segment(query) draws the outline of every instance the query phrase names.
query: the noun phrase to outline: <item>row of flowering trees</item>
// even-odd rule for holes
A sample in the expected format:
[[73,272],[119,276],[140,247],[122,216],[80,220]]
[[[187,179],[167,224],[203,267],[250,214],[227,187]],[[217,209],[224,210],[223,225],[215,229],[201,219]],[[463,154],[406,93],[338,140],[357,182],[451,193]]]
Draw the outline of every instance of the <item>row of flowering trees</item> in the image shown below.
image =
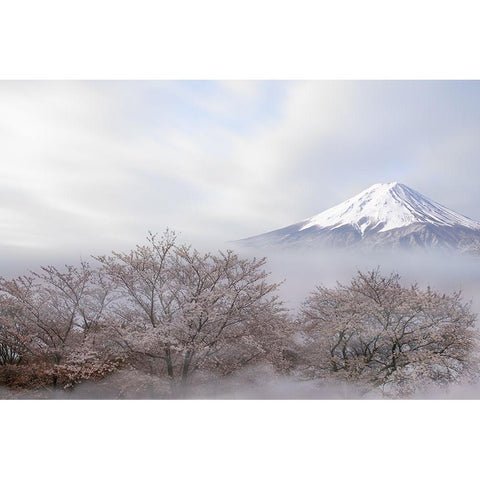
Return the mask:
[[443,295],[429,289],[402,286],[397,275],[385,277],[378,272],[360,273],[349,284],[330,289],[320,287],[308,297],[296,317],[289,315],[277,295],[279,285],[268,280],[264,259],[244,259],[232,252],[202,254],[186,245],[179,245],[174,233],[167,231],[161,236],[149,235],[147,244],[128,252],[96,257],[94,267],[86,262],[60,269],[49,266],[36,273],[14,279],[0,279],[0,383],[17,388],[70,388],[86,380],[99,380],[118,370],[132,369],[165,380],[173,394],[190,380],[208,372],[222,377],[255,363],[268,363],[280,373],[321,380],[351,382],[392,395],[407,394],[428,383],[443,384],[461,380],[475,372],[476,335],[474,314],[459,294]]
[[275,295],[278,285],[268,282],[264,259],[242,259],[232,252],[201,254],[187,245],[178,245],[174,234],[167,231],[163,236],[149,235],[147,245],[137,247],[129,253],[114,252],[109,256],[97,257],[95,268],[83,261],[78,267],[67,266],[62,270],[52,267],[43,267],[40,272],[10,280],[0,279],[0,364],[3,368],[3,383],[24,387],[57,386],[70,387],[86,379],[98,379],[119,368],[130,366],[168,379],[173,386],[184,383],[197,371],[204,370],[227,374],[247,364],[261,360],[270,362],[280,370],[288,368],[288,337],[293,328],[281,303]]

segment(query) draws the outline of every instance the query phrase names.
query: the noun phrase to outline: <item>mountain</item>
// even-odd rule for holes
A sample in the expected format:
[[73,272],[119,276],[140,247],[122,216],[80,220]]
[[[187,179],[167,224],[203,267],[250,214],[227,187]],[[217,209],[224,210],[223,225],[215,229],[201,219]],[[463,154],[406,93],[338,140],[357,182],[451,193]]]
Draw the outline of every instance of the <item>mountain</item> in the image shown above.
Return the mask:
[[355,196],[319,214],[283,228],[237,241],[242,245],[254,247],[318,247],[384,249],[409,248],[415,247],[428,248],[432,247],[471,253],[480,253],[480,223],[453,211],[429,199],[418,192],[398,182],[374,185]]

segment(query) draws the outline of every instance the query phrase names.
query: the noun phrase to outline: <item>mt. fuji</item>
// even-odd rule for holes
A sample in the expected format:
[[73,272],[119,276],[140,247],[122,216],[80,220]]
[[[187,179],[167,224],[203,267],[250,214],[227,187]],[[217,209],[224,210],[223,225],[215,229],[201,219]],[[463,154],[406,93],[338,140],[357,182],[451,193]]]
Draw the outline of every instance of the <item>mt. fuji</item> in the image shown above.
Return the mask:
[[417,247],[429,248],[430,247],[474,253],[480,253],[480,223],[453,211],[427,198],[418,192],[398,182],[374,185],[348,200],[305,220],[283,228],[238,241],[242,245],[256,247],[352,247],[356,246],[385,249]]

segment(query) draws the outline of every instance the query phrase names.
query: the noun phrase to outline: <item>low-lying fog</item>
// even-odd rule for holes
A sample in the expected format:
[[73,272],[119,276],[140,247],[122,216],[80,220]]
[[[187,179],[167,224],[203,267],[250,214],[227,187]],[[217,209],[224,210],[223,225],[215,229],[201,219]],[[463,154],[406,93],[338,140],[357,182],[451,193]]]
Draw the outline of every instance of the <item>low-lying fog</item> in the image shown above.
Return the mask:
[[430,286],[443,292],[462,291],[466,300],[472,300],[473,308],[480,314],[480,257],[476,257],[434,252],[385,252],[381,253],[331,250],[319,250],[257,252],[242,250],[243,255],[267,256],[269,270],[276,281],[284,281],[281,287],[281,295],[290,308],[295,310],[311,290],[317,285],[332,287],[338,282],[347,283],[358,270],[363,271],[379,268],[382,273],[387,275],[392,272],[400,273],[403,284],[417,283],[422,287]]
[[[353,251],[260,251],[245,250],[231,244],[221,246],[217,245],[207,248],[203,245],[198,250],[209,251],[233,249],[243,256],[268,257],[267,269],[271,272],[271,281],[283,282],[279,292],[288,309],[294,314],[304,299],[317,285],[334,286],[337,282],[348,283],[356,272],[379,268],[382,273],[398,272],[404,284],[418,283],[422,287],[428,286],[446,293],[461,290],[466,301],[471,301],[473,309],[480,316],[480,257],[475,257],[433,252],[360,253]],[[285,399],[290,398],[320,399],[337,398],[378,398],[344,385],[325,385],[313,380],[303,381],[297,378],[279,377],[261,367],[240,372],[225,379],[213,378],[194,390],[182,392],[181,398],[220,398],[224,399],[273,398]],[[118,385],[125,385],[121,371],[96,385],[92,384],[79,385],[72,394],[42,392],[40,398],[107,398],[165,398],[160,391],[156,392],[156,380],[152,378],[147,391],[124,390],[120,396]],[[11,256],[4,250],[1,257],[1,275],[7,278],[38,269],[40,265],[51,264],[59,266],[65,263],[78,263],[80,259],[69,253],[31,254],[20,258]],[[413,398],[480,398],[480,384],[452,386],[446,390],[436,390],[418,394]],[[11,392],[2,391],[0,397],[12,398]],[[21,396],[38,398],[34,393]],[[86,260],[89,255],[81,255]]]

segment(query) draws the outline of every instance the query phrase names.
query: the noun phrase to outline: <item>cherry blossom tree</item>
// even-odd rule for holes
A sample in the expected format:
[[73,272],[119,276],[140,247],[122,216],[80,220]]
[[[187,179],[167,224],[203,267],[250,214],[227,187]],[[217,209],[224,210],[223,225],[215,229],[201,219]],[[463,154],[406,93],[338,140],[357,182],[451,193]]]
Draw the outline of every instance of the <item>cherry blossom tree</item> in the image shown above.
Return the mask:
[[0,296],[0,366],[11,365],[17,365],[21,364],[25,357],[32,352],[31,345],[33,338],[26,324],[18,319],[18,307],[12,299],[5,296]]
[[86,262],[60,269],[52,266],[42,267],[40,271],[9,280],[0,278],[0,382],[26,387],[69,387],[88,379],[99,379],[121,367],[144,370],[144,378],[168,379],[173,392],[195,373],[226,375],[254,362],[267,362],[281,372],[293,368],[290,342],[293,326],[276,294],[278,284],[269,282],[264,259],[243,259],[231,251],[203,254],[187,245],[178,245],[175,233],[167,230],[162,236],[150,234],[146,245],[141,245],[127,253],[113,252],[108,256],[95,257],[99,264],[95,269]]
[[427,385],[444,384],[461,380],[474,373],[476,362],[473,355],[477,347],[477,333],[474,326],[475,318],[469,305],[463,301],[460,293],[442,294],[429,288],[422,290],[416,284],[409,287],[402,286],[398,275],[383,276],[377,270],[366,273],[359,272],[349,285],[338,284],[336,288],[319,287],[305,300],[298,319],[305,338],[305,352],[308,366],[306,370],[310,376],[358,382],[373,388],[379,388],[387,395],[407,395]]
[[67,265],[63,271],[53,266],[42,267],[41,272],[19,277],[11,280],[0,279],[0,349],[4,363],[19,365],[26,362],[35,367],[37,374],[50,378],[52,386],[56,386],[59,379],[64,383],[70,384],[93,375],[95,371],[109,370],[111,366],[106,359],[106,350],[102,344],[102,336],[98,334],[104,320],[104,311],[111,300],[110,287],[99,274],[98,270],[92,269],[87,262],[81,262],[80,266],[76,267]]
[[177,245],[175,233],[167,231],[161,236],[150,234],[147,245],[137,247],[129,253],[114,252],[109,256],[96,257],[103,267],[104,271],[117,290],[119,300],[116,305],[112,333],[118,342],[139,365],[150,373],[167,376],[174,383],[185,383],[193,372],[209,369],[225,374],[254,361],[268,360],[280,368],[286,368],[287,363],[282,352],[286,349],[290,326],[281,303],[275,294],[278,285],[267,281],[268,273],[264,271],[265,259],[242,259],[232,252],[213,254],[202,254],[186,245]]

